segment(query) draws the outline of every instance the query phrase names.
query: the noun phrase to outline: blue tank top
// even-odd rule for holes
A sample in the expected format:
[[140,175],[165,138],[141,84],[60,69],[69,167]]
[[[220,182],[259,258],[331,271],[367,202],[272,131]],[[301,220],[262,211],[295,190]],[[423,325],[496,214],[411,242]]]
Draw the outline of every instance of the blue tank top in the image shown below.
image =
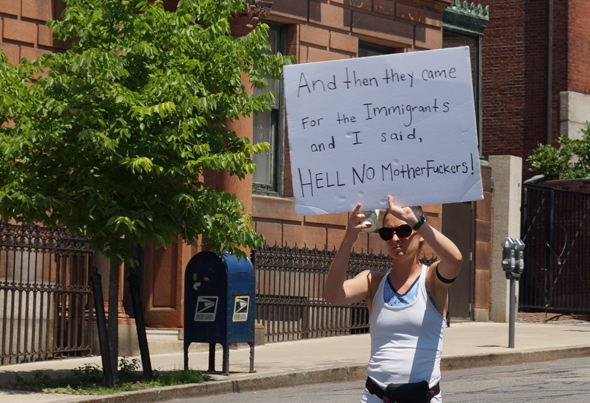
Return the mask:
[[[390,306],[399,307],[407,305],[413,302],[417,297],[419,288],[418,285],[420,278],[420,276],[416,279],[412,286],[403,294],[399,294],[395,289],[391,283],[390,276],[386,275],[387,281],[384,285],[384,302]],[[425,284],[426,291],[429,299],[440,314],[440,311],[427,287]]]

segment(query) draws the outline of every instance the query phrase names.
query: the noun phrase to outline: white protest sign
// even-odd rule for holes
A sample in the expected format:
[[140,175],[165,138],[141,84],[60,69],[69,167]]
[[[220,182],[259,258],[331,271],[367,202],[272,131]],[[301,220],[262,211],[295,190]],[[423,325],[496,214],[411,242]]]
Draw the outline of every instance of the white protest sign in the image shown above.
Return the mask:
[[479,200],[483,198],[479,160],[469,52],[469,47],[445,49],[285,66],[284,73],[291,166],[297,216],[351,211],[359,201],[365,210],[387,208],[387,195],[392,194],[399,205],[421,205]]

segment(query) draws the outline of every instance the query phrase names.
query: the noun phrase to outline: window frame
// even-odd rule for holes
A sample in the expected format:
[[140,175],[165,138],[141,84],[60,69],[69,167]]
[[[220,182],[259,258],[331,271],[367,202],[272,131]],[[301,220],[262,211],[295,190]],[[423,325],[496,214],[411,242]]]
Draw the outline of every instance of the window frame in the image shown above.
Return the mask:
[[[382,55],[398,53],[399,49],[394,47],[390,47],[369,42],[363,41],[359,41],[358,46],[357,57],[368,57],[378,55]],[[367,52],[372,52],[373,54],[360,55],[362,51]]]
[[[271,163],[271,183],[261,183],[252,181],[252,190],[254,195],[265,195],[270,196],[283,197],[285,192],[284,180],[285,174],[285,140],[286,136],[285,109],[285,96],[282,76],[277,79],[276,107],[270,111],[271,117],[271,127],[273,127],[273,122],[276,126],[275,133],[271,134],[274,136],[274,146],[269,152]],[[263,22],[269,26],[269,30],[273,30],[277,32],[277,47],[276,51],[286,55],[287,53],[287,25],[264,20]],[[255,128],[253,115],[253,137]]]

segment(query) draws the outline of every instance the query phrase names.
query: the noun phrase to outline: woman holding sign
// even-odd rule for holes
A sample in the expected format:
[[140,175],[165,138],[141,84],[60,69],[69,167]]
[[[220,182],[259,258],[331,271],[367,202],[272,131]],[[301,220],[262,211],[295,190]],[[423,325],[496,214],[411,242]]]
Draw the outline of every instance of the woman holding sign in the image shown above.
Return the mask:
[[[345,236],[331,266],[326,280],[324,296],[327,302],[338,305],[359,302],[366,299],[370,311],[371,351],[366,386],[361,402],[442,402],[439,384],[443,333],[446,325],[445,319],[448,307],[448,289],[458,274],[462,263],[462,256],[455,244],[425,221],[421,207],[401,207],[395,204],[393,196],[388,196],[389,205],[379,234],[386,243],[388,251],[393,260],[393,268],[386,273],[366,270],[351,279],[345,279],[351,251],[360,231],[371,225],[362,223],[366,215],[359,213],[362,205],[358,204],[350,216]],[[418,257],[425,241],[440,259],[429,266],[421,264]]]

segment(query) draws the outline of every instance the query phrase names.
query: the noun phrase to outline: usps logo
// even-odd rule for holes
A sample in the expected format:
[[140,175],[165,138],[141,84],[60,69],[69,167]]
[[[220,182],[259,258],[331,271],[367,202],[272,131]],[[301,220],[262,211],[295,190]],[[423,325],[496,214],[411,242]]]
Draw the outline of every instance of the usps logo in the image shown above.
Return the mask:
[[195,314],[194,319],[195,322],[211,322],[215,321],[216,314],[218,303],[218,296],[198,296]]
[[233,316],[233,322],[243,322],[247,321],[249,308],[249,302],[250,296],[236,296],[235,299],[234,309]]

